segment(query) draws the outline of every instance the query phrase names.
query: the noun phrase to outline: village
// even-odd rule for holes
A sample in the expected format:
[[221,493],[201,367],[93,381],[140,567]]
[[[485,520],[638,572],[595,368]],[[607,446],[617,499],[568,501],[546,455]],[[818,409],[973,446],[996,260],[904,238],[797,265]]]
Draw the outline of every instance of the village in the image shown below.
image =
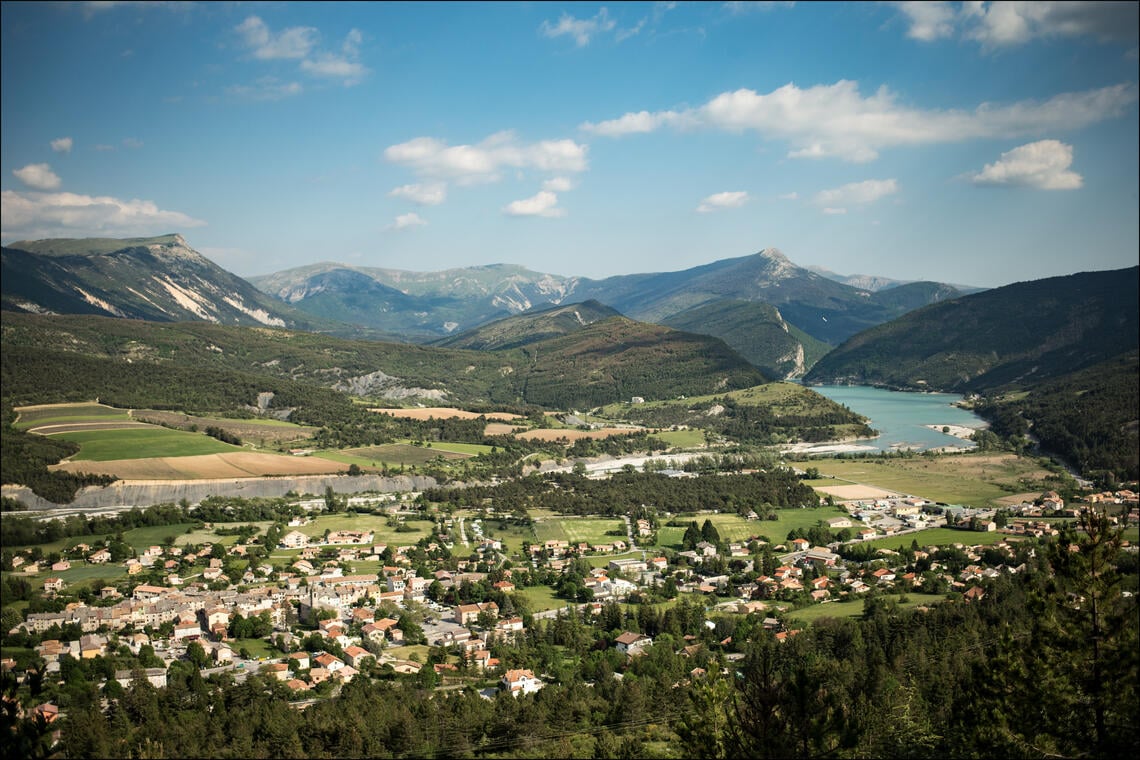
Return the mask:
[[[707,611],[709,635],[670,641],[680,655],[706,645],[722,668],[741,655],[731,643],[711,635],[717,615],[754,616],[781,641],[799,632],[792,611],[883,593],[942,594],[968,602],[984,597],[987,581],[1023,570],[1034,539],[1056,536],[1059,518],[1077,518],[1082,510],[1110,503],[1128,525],[1140,523],[1136,493],[1121,491],[1089,495],[1082,504],[1068,505],[1054,491],[1003,510],[940,506],[916,497],[850,500],[839,504],[847,515],[819,520],[819,528],[843,539],[820,545],[800,536],[771,546],[759,541],[700,541],[684,551],[637,546],[656,530],[650,519],[626,520],[628,536],[605,543],[536,540],[510,556],[500,539],[484,533],[495,520],[492,507],[470,521],[440,516],[434,534],[407,546],[377,543],[371,530],[329,530],[315,535],[297,529],[321,521],[320,500],[304,502],[309,511],[270,534],[250,535],[234,544],[153,545],[121,562],[126,577],[99,589],[70,589],[58,575],[76,565],[112,564],[112,548],[79,540],[52,563],[25,549],[4,557],[14,575],[35,581],[43,600],[53,611],[30,612],[7,632],[7,642],[21,641],[34,650],[34,663],[5,658],[1,667],[18,680],[66,678],[76,662],[135,661],[134,667],[94,669],[125,689],[139,679],[164,687],[172,663],[189,663],[205,676],[227,674],[240,682],[254,672],[282,682],[299,708],[331,695],[354,678],[418,677],[427,668],[435,688],[477,683],[483,695],[534,693],[545,685],[542,673],[504,661],[503,653],[538,622],[574,613],[587,621],[600,618],[608,605],[630,606],[682,596],[695,600]],[[558,584],[573,574],[577,593],[537,610],[517,595],[518,585]],[[632,625],[617,635],[599,633],[622,657],[633,658],[654,646],[654,637]],[[958,528],[962,540],[948,545],[922,545],[918,531],[940,527]],[[899,537],[901,547],[852,556],[850,549],[882,537]],[[251,562],[239,573],[232,561],[267,555],[269,550],[290,550],[289,563]],[[398,520],[411,514],[415,494],[379,507]],[[60,708],[47,701],[34,709],[52,721]],[[363,561],[380,563],[378,572],[350,572]],[[257,655],[240,642],[253,639],[265,641]],[[981,532],[991,540],[970,540]]]

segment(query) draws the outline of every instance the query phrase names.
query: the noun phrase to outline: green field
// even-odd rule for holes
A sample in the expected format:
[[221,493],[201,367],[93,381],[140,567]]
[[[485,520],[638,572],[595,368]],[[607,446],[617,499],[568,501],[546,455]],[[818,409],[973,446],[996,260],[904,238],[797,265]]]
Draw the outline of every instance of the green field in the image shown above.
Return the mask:
[[[535,537],[538,542],[544,542],[548,540],[565,540],[573,544],[585,542],[591,545],[613,543],[616,539],[628,542],[625,523],[623,519],[603,518],[592,518],[560,517],[555,519],[546,519],[535,522]],[[607,535],[607,531],[620,531],[620,535]]]
[[687,449],[699,448],[705,445],[706,441],[704,431],[693,428],[683,430],[656,432],[651,434],[652,437],[663,441],[672,447]]
[[58,577],[70,586],[78,584],[86,584],[95,579],[102,579],[108,583],[113,583],[126,576],[126,568],[120,564],[107,563],[102,565],[85,563],[81,560],[73,561],[71,569],[60,572],[54,572],[49,569],[42,572],[32,580],[33,586],[37,586],[45,579],[49,577]]
[[[228,546],[236,543],[237,536],[218,536],[212,530],[194,529],[195,523],[179,523],[170,525],[135,528],[123,532],[123,540],[139,552],[152,545],[161,545],[166,537],[174,536],[176,545],[211,543],[220,543]],[[81,543],[92,545],[100,544],[106,536],[101,534],[92,536],[75,536],[62,538],[52,542],[37,545],[45,555],[55,552],[64,552]],[[271,523],[265,522],[254,523],[263,529]],[[14,546],[5,548],[17,549],[30,548]],[[228,528],[237,525],[226,524]],[[105,569],[112,566],[104,565]]]
[[82,448],[72,459],[78,461],[101,461],[201,455],[242,451],[241,447],[227,444],[200,433],[192,433],[157,427],[151,429],[127,429],[72,432],[51,436],[77,442]]
[[515,595],[526,598],[529,610],[533,613],[554,609],[563,609],[568,601],[556,597],[554,589],[548,586],[540,585],[516,589]]
[[[1044,490],[1043,478],[1050,474],[1032,460],[1008,454],[970,453],[941,456],[918,456],[906,459],[812,459],[810,464],[823,474],[846,482],[870,485],[892,491],[919,496],[938,502],[961,505],[985,506],[1012,493]],[[812,481],[816,485],[827,486],[827,481]],[[841,481],[832,485],[844,485]]]
[[464,459],[489,451],[491,447],[475,444],[449,443],[434,443],[430,446],[416,446],[405,443],[388,444],[335,451],[318,452],[317,455],[331,460],[364,466],[378,467],[383,465],[414,466],[423,465],[441,460],[445,462]]
[[967,546],[982,545],[990,545],[1012,537],[1004,533],[959,530],[950,528],[933,528],[916,532],[896,536],[873,539],[865,543],[878,548],[897,550],[900,545],[909,548],[913,541],[917,541],[919,547],[936,546],[946,546],[958,544]]
[[[713,523],[722,541],[731,542],[744,542],[754,536],[766,536],[772,544],[783,544],[790,531],[797,529],[805,529],[816,526],[821,520],[839,516],[847,516],[847,513],[836,507],[821,507],[813,509],[782,509],[776,511],[777,520],[748,520],[735,514],[693,514],[677,515],[673,519],[687,522],[696,520],[698,527],[702,527],[706,519]],[[658,533],[658,546],[680,549],[685,527],[662,526]]]
[[39,408],[26,408],[18,411],[19,419],[15,426],[18,430],[41,425],[86,422],[128,421],[130,418],[127,410],[114,408],[92,403],[72,404],[55,405]]
[[[824,617],[840,618],[844,617],[853,618],[860,618],[864,612],[865,598],[860,598],[855,600],[814,605],[790,612],[787,616],[790,620],[801,623],[808,624]],[[945,601],[947,597],[939,595],[915,593],[908,593],[904,595],[883,595],[879,598],[906,599],[900,604],[901,608],[910,609],[922,606],[927,606]]]
[[[493,538],[500,541],[503,546],[503,554],[508,555],[520,555],[523,542],[535,542],[535,533],[528,528],[507,524],[500,528],[498,519],[481,519],[484,537]],[[471,531],[468,526],[465,531],[469,541],[474,540]],[[462,544],[457,543],[456,552],[462,552]],[[467,526],[471,523],[468,519]],[[458,536],[455,537],[458,543]]]
[[374,532],[374,542],[392,545],[413,545],[423,538],[431,534],[434,524],[426,521],[410,521],[406,524],[414,530],[406,532],[398,532],[387,524],[387,517],[367,514],[335,514],[318,516],[309,524],[295,529],[311,537],[323,535],[325,531],[342,531],[346,530],[363,531],[370,530]]

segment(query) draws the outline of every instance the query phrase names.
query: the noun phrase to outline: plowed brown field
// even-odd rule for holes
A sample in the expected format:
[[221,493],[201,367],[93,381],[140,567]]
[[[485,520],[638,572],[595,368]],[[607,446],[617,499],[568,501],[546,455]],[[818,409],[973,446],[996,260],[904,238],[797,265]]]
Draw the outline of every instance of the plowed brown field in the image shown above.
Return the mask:
[[300,457],[248,452],[235,452],[192,456],[121,460],[64,462],[49,468],[62,471],[113,475],[121,479],[134,480],[168,480],[258,477],[276,475],[313,475],[345,472],[349,465],[314,457]]
[[502,412],[494,412],[481,414],[453,408],[441,407],[391,409],[383,408],[373,408],[368,411],[386,414],[396,417],[420,420],[426,420],[430,418],[441,419],[449,418],[474,419],[482,416],[488,419],[507,421],[519,419],[520,415]]

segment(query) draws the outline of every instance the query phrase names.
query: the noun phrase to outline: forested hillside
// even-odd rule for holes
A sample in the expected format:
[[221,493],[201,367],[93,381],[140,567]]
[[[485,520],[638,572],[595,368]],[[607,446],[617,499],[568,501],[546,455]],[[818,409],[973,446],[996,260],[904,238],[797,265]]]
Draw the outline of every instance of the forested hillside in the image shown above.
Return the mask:
[[1140,267],[1113,271],[1091,272],[1014,284],[928,306],[852,337],[821,360],[805,378],[810,382],[852,382],[913,390],[934,389],[965,393],[1024,387],[1076,371],[1136,349],[1140,338]]

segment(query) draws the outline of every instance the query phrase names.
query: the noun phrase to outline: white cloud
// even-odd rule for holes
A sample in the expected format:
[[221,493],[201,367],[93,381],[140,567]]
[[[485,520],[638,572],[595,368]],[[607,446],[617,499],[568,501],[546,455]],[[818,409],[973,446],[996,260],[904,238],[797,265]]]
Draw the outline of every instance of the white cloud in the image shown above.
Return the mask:
[[799,197],[798,193],[794,191],[782,194],[777,197],[782,200],[797,200]]
[[311,27],[290,27],[274,35],[258,16],[250,16],[234,29],[242,36],[245,46],[251,49],[254,57],[263,60],[286,59],[304,59],[316,45],[319,39],[319,31]]
[[[868,180],[861,182],[847,184],[840,187],[821,191],[814,198],[814,203],[824,208],[825,213],[830,213],[828,209],[835,211],[837,207],[843,207],[854,204],[863,205],[872,203],[884,197],[898,192],[898,182],[894,178],[883,180]],[[845,209],[839,213],[845,213]]]
[[63,138],[53,139],[50,143],[51,149],[57,153],[70,153],[73,147],[73,139],[70,137],[61,137]]
[[556,207],[558,199],[556,194],[544,189],[531,198],[513,201],[503,208],[503,212],[512,216],[560,217],[565,215],[565,210]]
[[861,94],[855,81],[841,80],[833,84],[800,88],[792,82],[764,95],[748,88],[722,93],[701,106],[677,111],[635,112],[598,124],[586,123],[580,128],[606,137],[653,131],[667,125],[685,129],[699,127],[737,133],[752,131],[767,139],[781,139],[790,143],[789,158],[837,157],[854,163],[874,160],[883,147],[958,142],[971,139],[1028,136],[1049,131],[1078,129],[1119,115],[1137,99],[1137,85],[1130,83],[1081,92],[1059,94],[1043,102],[1021,101],[1006,105],[982,103],[973,110],[923,110],[900,104],[896,95],[884,86],[868,97]]
[[3,226],[2,235],[7,238],[23,237],[29,238],[102,236],[139,236],[157,234],[193,227],[203,226],[207,223],[180,212],[160,209],[152,200],[122,200],[107,196],[92,196],[69,193],[23,193],[5,190],[0,195],[0,216]]
[[554,177],[545,181],[542,186],[543,189],[555,192],[565,192],[571,190],[575,187],[574,183],[570,178],[564,177]]
[[912,0],[914,1],[897,3],[899,8],[910,21],[907,37],[927,42],[953,36],[955,29],[956,10],[950,3],[925,0]]
[[419,137],[387,148],[383,154],[388,161],[407,166],[421,176],[451,178],[464,184],[498,181],[504,168],[533,169],[549,172],[580,172],[587,168],[586,158],[587,146],[568,139],[540,141],[528,144],[520,143],[512,131],[493,134],[476,145],[449,146],[443,141],[429,137]]
[[726,191],[710,195],[703,199],[696,210],[700,213],[708,213],[715,210],[723,209],[736,208],[740,207],[749,200],[749,194],[745,191]]
[[28,164],[20,169],[13,170],[13,174],[27,186],[37,190],[55,190],[61,185],[61,179],[55,174],[47,163]]
[[442,203],[446,198],[446,183],[433,183],[431,184],[409,184],[395,188],[387,194],[391,197],[405,198],[421,205],[433,206]]
[[134,137],[123,138],[122,143],[125,147],[135,149],[141,148],[144,144],[142,140]]
[[972,181],[979,185],[1000,185],[1021,186],[1049,190],[1068,190],[1080,188],[1083,184],[1083,176],[1069,170],[1073,157],[1073,147],[1056,140],[1042,140],[1017,147],[1001,154],[999,161],[985,165],[982,171],[972,176]]
[[1137,41],[1138,7],[1135,2],[1047,2],[967,2],[956,4],[945,2],[904,2],[896,4],[909,21],[907,37],[926,42],[956,36],[976,41],[988,49],[1024,44],[1034,39],[1088,36],[1103,42],[1118,41]]
[[[310,76],[341,80],[346,87],[358,84],[369,71],[366,67],[357,60],[363,39],[362,33],[357,29],[350,30],[341,45],[340,52],[317,51],[320,40],[320,31],[312,27],[291,27],[274,34],[258,16],[250,16],[235,28],[256,59],[263,60],[300,60],[299,69]],[[261,100],[276,99],[296,93],[287,93],[282,95],[256,97]]]
[[426,226],[427,222],[414,212],[398,215],[388,229],[399,230],[422,226]]
[[616,21],[610,18],[606,8],[602,7],[593,18],[577,19],[565,13],[562,14],[557,24],[552,24],[548,21],[544,21],[540,27],[544,36],[552,38],[566,35],[573,37],[577,46],[582,47],[588,45],[592,37],[599,33],[612,31],[616,26]]
[[631,134],[638,134],[652,132],[664,126],[695,126],[698,121],[691,112],[687,113],[668,111],[652,113],[644,110],[625,114],[619,118],[598,123],[585,122],[579,127],[584,131],[608,137],[619,137]]
[[369,71],[364,65],[358,62],[359,49],[364,37],[361,32],[354,28],[346,36],[339,54],[329,53],[322,53],[314,57],[303,60],[300,65],[301,69],[307,73],[316,76],[343,80],[344,86],[352,86],[359,83]]
[[358,62],[351,61],[344,57],[332,54],[323,54],[313,59],[307,59],[301,62],[300,68],[307,73],[316,76],[343,80],[347,87],[358,83],[369,70]]
[[833,207],[825,207],[820,210],[826,215],[842,215],[847,213],[847,209],[841,207],[837,208]]
[[249,85],[234,85],[225,90],[229,95],[245,99],[260,101],[275,101],[299,95],[304,91],[301,84],[297,82],[282,82],[272,77],[264,77]]

